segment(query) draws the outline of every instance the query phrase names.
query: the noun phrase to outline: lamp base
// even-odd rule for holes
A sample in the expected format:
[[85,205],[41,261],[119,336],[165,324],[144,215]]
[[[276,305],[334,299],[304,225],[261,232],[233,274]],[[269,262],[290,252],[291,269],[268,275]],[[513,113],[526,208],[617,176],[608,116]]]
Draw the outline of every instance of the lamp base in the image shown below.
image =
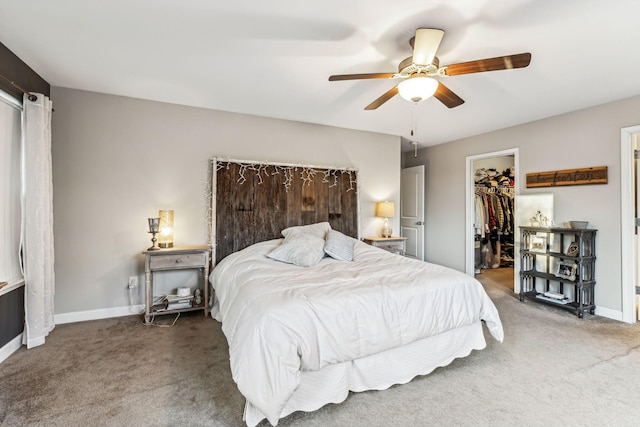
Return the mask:
[[159,248],[171,248],[173,247],[173,243],[162,243],[158,244]]
[[159,250],[161,249],[157,246],[156,245],[157,240],[156,236],[157,232],[155,231],[149,231],[150,234],[152,234],[152,240],[151,238],[152,243],[152,247],[148,248],[147,251],[152,251]]
[[386,217],[385,219],[381,233],[381,236],[386,238],[390,238],[392,235],[392,229],[389,225],[388,220]]

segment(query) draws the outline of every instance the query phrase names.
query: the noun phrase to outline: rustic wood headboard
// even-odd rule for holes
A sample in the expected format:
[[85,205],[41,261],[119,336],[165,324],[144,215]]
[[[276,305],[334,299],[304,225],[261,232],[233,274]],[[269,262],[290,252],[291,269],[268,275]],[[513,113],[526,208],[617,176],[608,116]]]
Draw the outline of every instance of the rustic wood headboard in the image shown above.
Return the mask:
[[295,165],[212,159],[212,192],[211,231],[216,263],[228,255],[258,242],[282,237],[280,231],[290,226],[311,224],[318,222],[329,222],[332,228],[355,238],[359,238],[359,210],[357,186],[357,171],[353,169],[318,167]]

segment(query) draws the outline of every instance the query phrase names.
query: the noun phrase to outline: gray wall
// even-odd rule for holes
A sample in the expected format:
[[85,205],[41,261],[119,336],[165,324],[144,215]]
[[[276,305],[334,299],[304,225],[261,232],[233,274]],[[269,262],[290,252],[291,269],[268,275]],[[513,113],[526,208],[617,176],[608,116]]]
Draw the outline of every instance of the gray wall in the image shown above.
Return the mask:
[[[618,312],[622,310],[621,300],[620,177],[620,129],[640,124],[640,96],[538,121],[423,149],[415,159],[412,152],[403,155],[403,166],[408,167],[424,164],[426,171],[426,212],[425,242],[427,260],[465,271],[465,161],[467,156],[519,147],[519,167],[516,172],[522,194],[550,193],[554,195],[554,221],[559,222],[571,220],[588,220],[591,228],[597,228],[596,304]],[[564,187],[549,189],[527,189],[524,183],[526,173],[608,165],[608,184]]]
[[[54,235],[56,255],[55,266],[56,281],[55,314],[124,307],[141,304],[142,289],[130,296],[126,288],[128,276],[138,275],[143,285],[143,259],[140,253],[151,244],[145,219],[156,215],[159,209],[175,209],[175,244],[205,244],[207,239],[206,199],[208,160],[215,156],[234,159],[298,163],[325,166],[346,166],[358,168],[362,235],[375,234],[381,221],[373,216],[375,202],[381,200],[399,201],[400,169],[400,137],[201,109],[55,87],[51,90],[55,111],[53,118]],[[96,317],[90,313],[82,318]]]

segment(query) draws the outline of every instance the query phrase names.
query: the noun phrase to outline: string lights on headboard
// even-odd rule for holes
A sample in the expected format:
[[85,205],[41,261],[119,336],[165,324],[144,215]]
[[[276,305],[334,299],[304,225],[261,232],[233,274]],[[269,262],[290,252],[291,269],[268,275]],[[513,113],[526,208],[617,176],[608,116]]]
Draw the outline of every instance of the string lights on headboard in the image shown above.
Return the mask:
[[285,191],[288,191],[293,181],[293,174],[299,171],[303,185],[308,185],[314,180],[317,173],[323,173],[324,176],[322,182],[329,184],[329,188],[337,185],[339,176],[346,173],[349,177],[349,187],[347,191],[357,191],[357,175],[355,169],[343,168],[345,169],[335,168],[331,169],[325,168],[302,165],[288,165],[269,163],[258,163],[227,160],[216,160],[216,171],[229,167],[234,164],[239,166],[238,175],[238,183],[242,184],[247,181],[246,173],[254,173],[258,180],[258,184],[263,184],[263,178],[275,175],[282,175],[282,183],[285,187]]

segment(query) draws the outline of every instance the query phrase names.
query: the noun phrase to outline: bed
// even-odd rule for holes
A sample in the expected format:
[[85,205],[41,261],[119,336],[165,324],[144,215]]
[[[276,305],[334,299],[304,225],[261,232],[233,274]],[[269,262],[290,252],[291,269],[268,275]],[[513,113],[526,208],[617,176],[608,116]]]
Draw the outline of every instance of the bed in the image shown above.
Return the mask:
[[248,426],[254,426],[266,418],[272,424],[295,411],[313,411],[329,403],[340,403],[347,398],[349,391],[382,390],[396,384],[406,383],[418,375],[424,375],[486,346],[482,323],[496,340],[503,341],[503,330],[497,310],[477,280],[453,269],[392,254],[331,229],[330,223],[318,223],[302,227],[289,227],[282,233],[284,237],[258,242],[225,256],[212,271],[210,279],[215,295],[211,316],[221,322],[229,347],[232,376],[246,400],[244,419]]

